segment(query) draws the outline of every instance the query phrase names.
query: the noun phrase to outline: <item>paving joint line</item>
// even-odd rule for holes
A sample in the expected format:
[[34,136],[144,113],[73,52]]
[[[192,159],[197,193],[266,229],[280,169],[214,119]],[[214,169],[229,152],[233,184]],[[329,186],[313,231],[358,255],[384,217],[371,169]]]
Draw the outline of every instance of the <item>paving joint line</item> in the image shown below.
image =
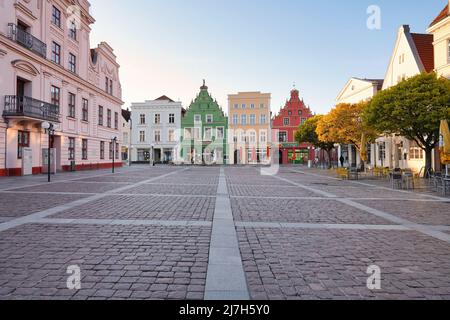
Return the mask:
[[369,207],[351,200],[340,198],[336,195],[309,187],[303,185],[285,178],[280,177],[272,175],[272,177],[280,180],[285,181],[304,189],[309,189],[310,191],[324,195],[327,194],[331,197],[342,203],[358,209],[397,224],[402,225],[413,230],[434,238],[441,240],[445,242],[450,243],[450,235],[438,230],[432,228],[426,225],[421,225],[410,221],[406,219],[401,218],[389,213]]
[[[372,187],[376,189],[378,189],[390,191],[395,191],[401,193],[413,195],[421,197],[425,197],[434,199],[442,201],[450,201],[450,199],[442,197],[426,194],[422,194],[413,192],[406,190],[394,190],[394,189],[383,186],[379,186],[367,183],[364,183],[359,181],[345,180],[348,182],[354,184],[362,185]],[[343,181],[343,180],[336,178],[328,176],[317,174],[307,172],[300,170],[295,170],[291,169],[290,172],[297,173],[324,178],[332,180]]]
[[192,221],[186,220],[164,220],[126,219],[81,219],[77,218],[71,219],[43,218],[36,221],[35,223],[39,224],[70,225],[119,225],[130,226],[128,225],[137,226],[153,226],[176,227],[211,227],[213,223],[209,221],[193,220]]
[[19,218],[0,224],[0,232],[8,230],[25,224],[37,222],[39,220],[73,208],[82,205],[101,199],[109,195],[113,195],[115,191],[121,192],[143,184],[146,182],[158,180],[177,173],[187,170],[188,169],[184,169],[175,171],[137,183],[132,185],[114,189],[104,193],[95,195],[78,200],[55,207],[42,211],[31,214],[24,217]]
[[248,222],[244,221],[242,222],[236,222],[236,227],[255,228],[263,228],[286,229],[317,229],[340,230],[368,230],[391,231],[414,231],[406,226],[398,225],[378,225],[356,224],[320,223],[297,223],[275,222]]
[[[29,184],[22,186],[18,187],[12,186],[14,187],[1,188],[0,191],[10,191],[18,189],[28,188],[42,186],[51,185],[55,184],[60,183],[72,182],[84,179],[93,178],[103,177],[105,176],[114,175],[110,172],[104,172],[106,173],[89,176],[86,174],[88,176],[83,177],[79,177],[71,179],[55,180],[55,179],[49,183],[47,182],[37,182],[34,184]],[[118,175],[124,174],[130,172],[137,172],[142,170],[144,169],[133,169],[135,170],[130,170],[126,172],[122,172],[115,174]]]
[[241,256],[235,223],[234,222],[224,169],[221,167],[220,172],[219,184],[217,190],[216,204],[213,221],[213,226],[211,235],[210,248],[204,299],[207,300],[249,300],[250,296]]

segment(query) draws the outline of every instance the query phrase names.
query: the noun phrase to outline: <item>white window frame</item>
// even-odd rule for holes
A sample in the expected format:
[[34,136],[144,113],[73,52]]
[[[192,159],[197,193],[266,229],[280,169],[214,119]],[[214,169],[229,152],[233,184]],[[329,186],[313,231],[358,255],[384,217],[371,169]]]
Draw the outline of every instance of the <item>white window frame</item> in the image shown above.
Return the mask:
[[267,143],[267,131],[263,130],[262,129],[259,133],[260,137],[259,136],[260,143],[264,144]]
[[213,114],[207,114],[206,117],[206,123],[209,124],[213,123],[214,121],[214,119]]
[[265,125],[267,120],[267,118],[265,114],[261,114],[260,117],[260,124]]
[[239,116],[238,114],[234,114],[233,117],[233,125],[238,125],[239,123]]
[[243,114],[242,116],[241,114],[241,125],[247,125],[247,115]]
[[141,130],[139,133],[139,140],[141,143],[145,143],[146,141],[146,134],[145,130]]
[[169,129],[168,132],[168,142],[175,142],[175,130],[173,129]]
[[[212,141],[213,133],[213,128],[211,127],[205,127],[204,132],[204,140],[207,141]],[[209,132],[209,135],[207,135],[207,132]]]
[[[225,128],[223,127],[217,127],[216,130],[216,139],[223,140],[225,135]],[[219,136],[219,132],[220,132],[219,130],[220,128],[222,133]]]
[[[154,138],[154,142],[158,142],[157,143],[161,142],[161,130],[159,129],[155,129],[154,132],[153,136]],[[157,140],[157,135],[160,138],[158,139]]]
[[193,128],[185,128],[184,131],[184,139],[188,140],[192,140],[193,136]]

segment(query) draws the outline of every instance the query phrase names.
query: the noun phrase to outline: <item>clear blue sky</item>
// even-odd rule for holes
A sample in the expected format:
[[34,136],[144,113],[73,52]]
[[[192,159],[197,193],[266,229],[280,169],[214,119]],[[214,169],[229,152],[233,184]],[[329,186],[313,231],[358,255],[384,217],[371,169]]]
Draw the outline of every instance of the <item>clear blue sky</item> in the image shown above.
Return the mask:
[[[433,19],[445,6],[446,0],[315,0],[131,0],[125,1],[91,0],[92,13],[97,21],[94,25],[91,38],[91,47],[101,41],[106,41],[114,48],[121,66],[120,74],[123,90],[124,107],[146,99],[153,99],[165,94],[174,99],[180,99],[186,108],[198,91],[204,77],[212,93],[226,111],[227,107],[227,94],[243,91],[259,91],[272,93],[272,110],[276,113],[288,97],[294,81],[305,101],[315,113],[326,113],[334,104],[335,98],[350,77],[383,78],[392,52],[398,28],[403,24],[409,24],[413,32],[424,33]],[[381,8],[382,28],[378,31],[371,31],[366,26],[368,5],[376,4]]]

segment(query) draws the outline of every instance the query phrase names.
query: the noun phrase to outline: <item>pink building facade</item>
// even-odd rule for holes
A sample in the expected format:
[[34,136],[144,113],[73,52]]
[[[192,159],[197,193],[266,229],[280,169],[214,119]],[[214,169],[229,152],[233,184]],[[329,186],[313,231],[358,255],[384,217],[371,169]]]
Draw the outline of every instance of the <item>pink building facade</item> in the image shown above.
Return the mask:
[[[90,4],[85,0],[5,0],[0,2],[3,6],[0,10],[0,176],[30,174],[38,174],[43,171],[45,150],[50,144],[54,153],[57,171],[110,168],[114,159],[117,166],[121,166],[120,153],[122,141],[121,88],[119,77],[119,67],[112,49],[107,43],[101,42],[96,49],[90,49],[90,38],[91,26],[95,21],[89,12]],[[56,130],[51,140],[41,127],[43,122],[54,123]],[[25,150],[27,155],[27,170],[24,170],[25,163],[24,156]]]

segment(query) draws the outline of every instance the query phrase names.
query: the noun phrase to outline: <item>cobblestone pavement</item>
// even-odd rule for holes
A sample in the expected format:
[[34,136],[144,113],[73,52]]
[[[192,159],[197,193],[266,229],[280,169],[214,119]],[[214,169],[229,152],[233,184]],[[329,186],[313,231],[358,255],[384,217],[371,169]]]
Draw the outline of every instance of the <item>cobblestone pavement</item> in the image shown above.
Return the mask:
[[[311,170],[300,167],[282,167],[274,177],[255,167],[196,167],[134,166],[118,170],[114,175],[107,171],[81,172],[55,175],[53,183],[46,183],[46,177],[0,178],[0,299],[234,299],[238,298],[264,299],[450,299],[450,231],[449,198],[443,199],[425,189],[413,192],[391,190],[387,181],[340,181],[325,171]],[[371,290],[367,288],[368,267],[374,265],[381,269],[381,290]],[[81,290],[67,289],[68,266],[79,266],[81,273]]]

